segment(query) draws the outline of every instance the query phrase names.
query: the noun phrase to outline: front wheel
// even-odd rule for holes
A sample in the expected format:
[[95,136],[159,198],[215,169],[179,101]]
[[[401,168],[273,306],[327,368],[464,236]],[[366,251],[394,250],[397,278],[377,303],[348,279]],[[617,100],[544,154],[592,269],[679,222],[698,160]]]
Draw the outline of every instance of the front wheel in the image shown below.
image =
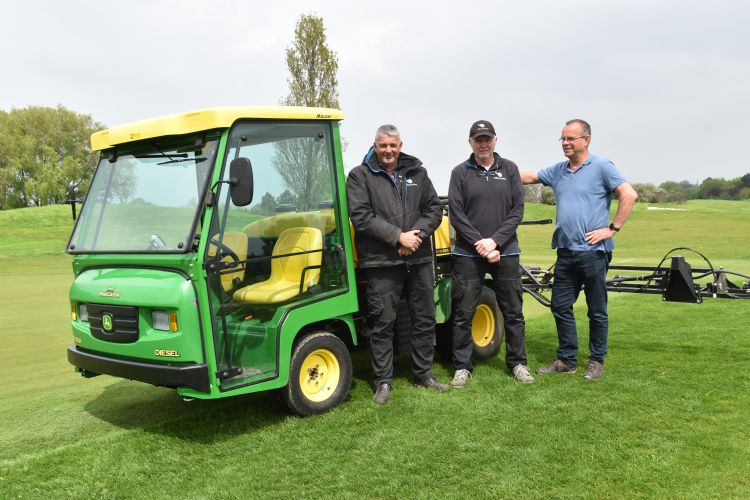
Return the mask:
[[348,393],[352,378],[352,366],[350,354],[346,346],[338,337],[328,332],[314,332],[298,342],[292,354],[289,378],[289,383],[281,391],[282,400],[290,411],[301,416],[308,416],[322,413],[340,404]]

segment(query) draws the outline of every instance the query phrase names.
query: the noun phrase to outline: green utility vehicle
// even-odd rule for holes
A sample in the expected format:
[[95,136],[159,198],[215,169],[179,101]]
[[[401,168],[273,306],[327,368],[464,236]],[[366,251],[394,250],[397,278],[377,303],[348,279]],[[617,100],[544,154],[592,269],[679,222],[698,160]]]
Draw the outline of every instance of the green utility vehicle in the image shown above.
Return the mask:
[[[335,406],[345,399],[353,376],[350,352],[367,333],[348,212],[339,132],[340,110],[280,107],[276,108],[216,108],[136,122],[93,134],[92,149],[100,151],[100,160],[66,251],[73,256],[74,281],[70,290],[73,344],[68,350],[68,359],[84,377],[106,374],[173,388],[184,398],[210,399],[278,389],[290,411],[300,415],[318,414]],[[477,357],[496,355],[503,332],[493,294],[487,290],[475,316],[474,334]],[[446,217],[432,242],[436,257],[435,297],[438,323],[447,324],[450,314],[450,293],[448,221]],[[286,196],[291,203],[276,204]],[[401,320],[400,332],[409,330]]]

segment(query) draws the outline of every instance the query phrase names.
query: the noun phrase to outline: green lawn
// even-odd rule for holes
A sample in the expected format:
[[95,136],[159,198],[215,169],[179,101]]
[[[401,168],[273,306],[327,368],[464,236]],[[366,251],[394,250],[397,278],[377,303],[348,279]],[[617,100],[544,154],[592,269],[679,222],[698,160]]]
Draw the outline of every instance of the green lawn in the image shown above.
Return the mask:
[[[0,498],[127,498],[462,497],[649,497],[672,498],[697,497],[750,498],[750,301],[708,300],[702,305],[663,303],[658,296],[611,294],[610,354],[604,379],[586,384],[579,375],[540,377],[532,387],[514,384],[499,358],[478,366],[469,389],[441,395],[410,387],[406,363],[401,360],[392,403],[382,408],[372,404],[366,352],[355,355],[355,381],[347,402],[328,414],[306,419],[286,416],[270,393],[213,401],[183,402],[170,390],[104,376],[87,380],[76,375],[64,356],[71,341],[67,293],[72,277],[69,259],[63,252],[71,226],[67,206],[0,212],[0,224],[10,233],[0,239],[0,316],[3,321],[0,361]],[[614,262],[656,265],[667,249],[687,245],[708,255],[715,265],[750,274],[750,203],[690,202],[686,212],[650,211],[640,204],[618,239]],[[554,323],[548,311],[526,297],[529,364],[534,368],[553,359],[556,345]],[[521,235],[524,263],[552,264],[551,226],[523,227]],[[526,218],[550,217],[554,208],[529,205]],[[445,381],[453,373],[449,366],[437,364],[434,371]],[[585,307],[577,311],[585,345]]]

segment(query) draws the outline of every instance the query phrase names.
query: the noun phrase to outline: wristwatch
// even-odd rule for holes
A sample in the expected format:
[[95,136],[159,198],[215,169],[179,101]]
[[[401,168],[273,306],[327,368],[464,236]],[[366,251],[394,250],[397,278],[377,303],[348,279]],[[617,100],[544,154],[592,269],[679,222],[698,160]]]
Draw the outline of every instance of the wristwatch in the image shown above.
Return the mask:
[[619,232],[621,228],[614,225],[614,223],[610,223],[609,228],[611,230],[615,232]]

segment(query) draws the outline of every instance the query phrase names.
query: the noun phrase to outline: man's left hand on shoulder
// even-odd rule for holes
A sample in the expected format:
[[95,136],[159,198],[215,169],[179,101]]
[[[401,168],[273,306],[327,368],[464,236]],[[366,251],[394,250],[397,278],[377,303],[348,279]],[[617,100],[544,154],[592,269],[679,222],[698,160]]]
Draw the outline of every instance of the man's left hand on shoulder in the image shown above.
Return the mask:
[[589,232],[585,234],[586,242],[590,245],[594,245],[600,242],[610,238],[615,235],[617,231],[614,230],[609,227],[605,227],[603,228],[597,229]]

